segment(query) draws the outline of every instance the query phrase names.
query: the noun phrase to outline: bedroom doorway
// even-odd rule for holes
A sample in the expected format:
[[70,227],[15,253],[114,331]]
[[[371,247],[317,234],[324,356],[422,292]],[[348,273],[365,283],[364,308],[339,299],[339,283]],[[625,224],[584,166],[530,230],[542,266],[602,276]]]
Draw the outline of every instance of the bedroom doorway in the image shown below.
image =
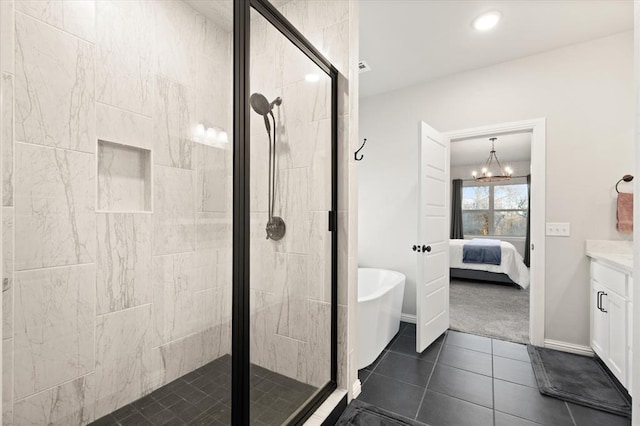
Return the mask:
[[[451,240],[450,249],[451,276],[449,312],[452,329],[537,345],[544,345],[544,260],[545,238],[545,119],[536,119],[453,131],[445,134],[451,141],[451,180],[458,180],[456,189],[460,194],[459,205],[455,208],[460,217],[452,216],[451,221],[461,225],[450,230],[457,238]],[[499,244],[502,259],[491,265],[462,262],[465,241],[474,238],[483,244]],[[503,170],[510,166],[511,179],[500,182],[485,182],[491,179],[474,179],[471,172],[476,171],[476,178],[482,174],[482,166],[492,150],[496,151]],[[451,210],[456,202],[452,199]]]

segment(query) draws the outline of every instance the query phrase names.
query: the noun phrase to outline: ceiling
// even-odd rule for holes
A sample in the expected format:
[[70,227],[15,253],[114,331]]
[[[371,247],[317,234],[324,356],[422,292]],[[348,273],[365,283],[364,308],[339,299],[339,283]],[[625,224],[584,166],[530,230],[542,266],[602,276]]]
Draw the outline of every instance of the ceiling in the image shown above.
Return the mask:
[[[633,0],[463,0],[360,0],[360,58],[368,63],[372,71],[360,74],[360,97],[366,97],[432,80],[455,73],[475,69],[622,32],[633,30]],[[496,9],[502,13],[502,19],[494,30],[481,33],[472,28],[471,23],[479,14]]]
[[[488,136],[480,138],[452,141],[451,146],[451,167],[468,166],[479,166],[485,162],[490,152],[491,144]],[[508,166],[510,162],[531,161],[531,132],[526,133],[519,133],[497,136],[495,143],[495,147],[496,153],[500,162],[504,167]]]

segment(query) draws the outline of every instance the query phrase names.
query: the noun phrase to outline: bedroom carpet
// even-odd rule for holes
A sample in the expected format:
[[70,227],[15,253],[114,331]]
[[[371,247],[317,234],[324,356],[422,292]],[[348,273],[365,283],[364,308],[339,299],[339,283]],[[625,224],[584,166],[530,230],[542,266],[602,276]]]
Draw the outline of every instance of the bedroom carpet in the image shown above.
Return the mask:
[[450,289],[450,328],[454,330],[521,343],[528,343],[529,325],[529,290],[523,290],[513,286],[500,285],[482,282],[452,279]]

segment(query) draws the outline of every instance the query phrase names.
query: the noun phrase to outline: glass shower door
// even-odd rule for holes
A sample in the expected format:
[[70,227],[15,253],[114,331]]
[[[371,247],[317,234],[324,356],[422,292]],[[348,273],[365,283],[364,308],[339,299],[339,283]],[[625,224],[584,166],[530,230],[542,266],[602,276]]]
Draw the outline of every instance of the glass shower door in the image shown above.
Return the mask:
[[328,213],[332,208],[332,166],[331,78],[261,15],[252,8],[250,48],[250,138],[251,142],[250,199],[251,234],[250,257],[250,292],[251,424],[281,424],[292,418],[303,405],[331,380],[331,288],[332,252]]

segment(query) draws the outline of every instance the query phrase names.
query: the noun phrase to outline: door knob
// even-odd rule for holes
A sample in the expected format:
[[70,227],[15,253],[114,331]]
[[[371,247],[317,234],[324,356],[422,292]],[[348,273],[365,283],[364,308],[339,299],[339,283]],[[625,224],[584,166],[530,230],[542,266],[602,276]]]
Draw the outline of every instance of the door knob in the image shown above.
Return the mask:
[[424,246],[423,244],[422,249],[422,251],[431,252],[431,246]]
[[414,252],[417,251],[418,247],[417,245],[413,245],[412,249]]

